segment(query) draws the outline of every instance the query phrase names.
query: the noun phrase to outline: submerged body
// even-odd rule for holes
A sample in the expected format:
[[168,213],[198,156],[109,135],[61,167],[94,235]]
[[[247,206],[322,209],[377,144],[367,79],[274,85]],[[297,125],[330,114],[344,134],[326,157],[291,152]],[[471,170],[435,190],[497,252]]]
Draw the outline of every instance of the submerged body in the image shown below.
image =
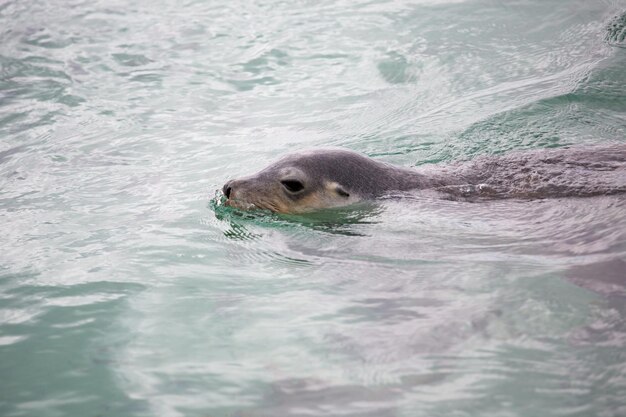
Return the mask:
[[314,150],[287,155],[254,175],[230,181],[222,187],[228,205],[245,209],[261,208],[281,213],[302,213],[327,208],[343,206],[385,195],[395,191],[428,190],[437,192],[448,198],[526,198],[583,197],[621,193],[626,192],[626,144],[609,146],[581,147],[536,150],[500,156],[479,157],[471,161],[440,165],[429,165],[414,169],[402,168],[378,161],[348,150],[336,149]]

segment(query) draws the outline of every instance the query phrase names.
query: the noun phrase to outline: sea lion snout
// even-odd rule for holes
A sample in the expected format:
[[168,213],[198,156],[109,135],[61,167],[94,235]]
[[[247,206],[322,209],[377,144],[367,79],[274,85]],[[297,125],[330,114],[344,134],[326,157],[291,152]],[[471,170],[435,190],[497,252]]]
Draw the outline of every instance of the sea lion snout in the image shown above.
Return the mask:
[[245,192],[246,186],[245,181],[238,179],[232,179],[225,183],[223,187],[222,186],[222,191],[227,200],[234,200],[240,198],[242,194],[246,194]]
[[229,180],[222,188],[222,193],[226,198],[225,205],[239,208],[248,209],[253,207],[262,208],[265,206],[263,203],[271,193],[268,185],[253,176],[242,178]]
[[279,195],[273,183],[257,176],[252,175],[247,177],[234,179],[227,182],[222,188],[222,192],[226,198],[225,205],[242,209],[261,208],[268,209],[274,211],[279,211],[282,205],[280,201]]

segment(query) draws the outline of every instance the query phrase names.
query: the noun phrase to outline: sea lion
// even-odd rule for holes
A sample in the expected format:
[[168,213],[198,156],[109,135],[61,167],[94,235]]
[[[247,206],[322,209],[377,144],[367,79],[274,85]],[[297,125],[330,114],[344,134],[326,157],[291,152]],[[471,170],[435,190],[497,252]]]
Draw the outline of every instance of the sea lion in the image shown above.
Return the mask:
[[227,205],[243,209],[264,209],[280,213],[303,213],[328,208],[344,206],[392,193],[413,190],[431,190],[444,197],[468,199],[487,198],[519,198],[582,197],[613,194],[626,192],[626,143],[609,146],[578,147],[534,150],[501,156],[482,156],[469,161],[440,165],[427,165],[413,169],[399,167],[375,160],[352,151],[341,149],[321,149],[288,154],[256,174],[227,182],[222,189]]

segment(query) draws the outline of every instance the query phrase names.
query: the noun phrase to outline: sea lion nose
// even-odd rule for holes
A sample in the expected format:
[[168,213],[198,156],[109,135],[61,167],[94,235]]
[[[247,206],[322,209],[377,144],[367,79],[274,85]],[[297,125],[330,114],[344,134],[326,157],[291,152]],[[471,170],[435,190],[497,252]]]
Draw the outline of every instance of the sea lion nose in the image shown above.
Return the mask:
[[230,196],[232,191],[232,186],[233,180],[229,181],[224,185],[222,190],[227,199],[231,197]]

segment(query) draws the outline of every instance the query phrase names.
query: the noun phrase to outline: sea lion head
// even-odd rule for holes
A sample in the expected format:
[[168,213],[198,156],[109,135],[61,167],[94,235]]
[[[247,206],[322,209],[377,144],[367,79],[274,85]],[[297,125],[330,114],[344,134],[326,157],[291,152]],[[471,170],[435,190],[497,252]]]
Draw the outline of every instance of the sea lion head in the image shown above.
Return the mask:
[[222,190],[226,198],[226,205],[243,209],[265,209],[273,212],[294,214],[303,213],[329,208],[345,206],[360,201],[364,196],[362,184],[374,174],[371,168],[380,164],[354,152],[343,150],[316,150],[287,155],[255,174],[245,177],[228,181]]

